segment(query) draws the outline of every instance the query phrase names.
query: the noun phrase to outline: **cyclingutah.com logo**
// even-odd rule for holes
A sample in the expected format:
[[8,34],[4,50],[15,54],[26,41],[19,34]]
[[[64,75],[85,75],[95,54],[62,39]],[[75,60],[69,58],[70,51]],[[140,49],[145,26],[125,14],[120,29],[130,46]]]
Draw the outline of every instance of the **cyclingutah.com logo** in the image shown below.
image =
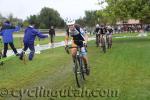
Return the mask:
[[94,89],[89,89],[85,87],[83,88],[75,88],[71,87],[64,89],[49,89],[42,86],[38,86],[40,87],[35,87],[31,89],[8,89],[4,88],[0,89],[0,97],[9,97],[7,96],[12,97],[19,98],[21,99],[25,97],[26,98],[31,97],[29,98],[34,97],[34,98],[47,97],[51,97],[49,98],[53,97],[57,98],[57,97],[61,98],[59,97],[119,97],[119,89],[98,89],[100,88]]

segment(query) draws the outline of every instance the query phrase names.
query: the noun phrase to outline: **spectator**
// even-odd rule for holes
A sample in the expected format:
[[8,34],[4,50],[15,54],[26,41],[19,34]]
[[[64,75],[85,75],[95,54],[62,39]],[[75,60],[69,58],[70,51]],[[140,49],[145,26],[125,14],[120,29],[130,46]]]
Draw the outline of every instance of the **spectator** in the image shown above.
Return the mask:
[[4,45],[3,56],[3,57],[7,57],[8,43],[15,54],[16,56],[20,56],[19,55],[14,45],[13,40],[13,33],[19,31],[20,29],[20,27],[16,26],[17,27],[13,26],[12,25],[9,21],[5,21],[0,31],[0,36],[1,34]]
[[23,56],[25,51],[29,48],[30,49],[29,60],[31,61],[33,59],[35,51],[34,45],[35,37],[38,36],[40,38],[47,38],[48,36],[49,35],[44,35],[40,32],[38,31],[34,28],[35,24],[34,22],[30,22],[30,26],[29,26],[25,29],[23,43],[24,41],[24,46],[23,50],[20,55],[20,60],[23,60]]
[[51,43],[49,43],[51,47],[54,47],[54,43],[55,35],[55,31],[54,26],[51,26],[49,30],[50,42]]

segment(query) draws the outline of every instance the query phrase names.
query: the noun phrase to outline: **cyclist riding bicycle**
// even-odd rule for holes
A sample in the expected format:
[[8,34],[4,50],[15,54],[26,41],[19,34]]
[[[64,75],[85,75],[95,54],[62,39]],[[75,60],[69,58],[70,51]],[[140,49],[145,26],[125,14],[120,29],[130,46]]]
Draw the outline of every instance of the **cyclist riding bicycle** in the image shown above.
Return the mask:
[[[86,74],[89,75],[89,68],[87,56],[87,52],[85,46],[86,44],[87,46],[88,37],[87,35],[79,25],[75,24],[75,21],[73,20],[68,20],[70,21],[66,21],[68,22],[66,23],[68,27],[67,26],[65,41],[65,46],[67,49],[68,45],[69,37],[72,37],[72,47],[76,47],[79,46],[81,49],[82,54],[83,58],[84,65]],[[72,48],[71,50],[72,58],[73,56],[73,61],[74,63],[74,59],[75,57],[77,52],[77,48]]]
[[99,42],[100,38],[100,32],[99,34],[100,27],[98,23],[95,28],[94,32],[96,35],[96,43],[97,47],[98,47],[100,40]]
[[106,33],[107,31],[106,27],[103,25],[101,25],[99,30],[100,36],[100,46],[102,45],[101,42],[102,44],[102,39]]
[[108,46],[107,47],[108,49],[111,48],[112,44],[112,40],[113,28],[111,26],[107,26],[107,29],[106,38]]
[[112,27],[111,26],[107,26],[107,33],[105,34],[110,35],[112,35],[113,31]]
[[98,23],[95,28],[95,31],[93,31],[97,34],[98,34],[100,27]]

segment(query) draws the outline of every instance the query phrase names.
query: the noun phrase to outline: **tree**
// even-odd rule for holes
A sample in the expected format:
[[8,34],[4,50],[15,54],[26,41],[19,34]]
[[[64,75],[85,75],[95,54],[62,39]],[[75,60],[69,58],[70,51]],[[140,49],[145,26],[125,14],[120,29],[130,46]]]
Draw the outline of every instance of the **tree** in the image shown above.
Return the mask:
[[61,18],[59,13],[55,10],[51,8],[45,7],[43,8],[42,8],[39,14],[40,15],[30,15],[27,19],[27,21],[31,21],[35,22],[37,28],[50,28],[50,26],[54,25],[52,26],[63,27],[64,26],[64,22],[62,18]]
[[96,15],[96,11],[85,11],[85,16],[86,24],[89,26],[96,26],[94,25],[98,23],[98,17]]
[[29,21],[25,20],[23,23],[23,27],[25,27],[29,26]]
[[24,21],[22,19],[16,18],[13,16],[14,15],[10,13],[7,18],[7,19],[4,20],[8,20],[14,25],[19,25]]
[[51,8],[43,7],[45,8],[41,8],[43,9],[40,11],[39,19],[43,27],[44,25],[45,28],[49,28],[51,25],[56,26],[60,26],[61,25],[63,20],[62,19],[60,16],[60,14],[55,10]]
[[0,14],[0,21],[1,25],[0,26],[2,25],[2,22],[4,22],[6,18],[4,17]]
[[86,26],[86,22],[85,18],[80,18],[76,20],[76,24],[77,23],[82,26]]
[[149,20],[150,16],[150,1],[148,0],[105,0],[106,3],[107,1],[108,7],[107,5],[106,10],[110,12],[109,14],[111,15],[111,14],[115,16],[116,20],[120,21],[119,20],[123,21],[133,18],[133,19],[137,19],[143,22],[145,21],[145,22]]
[[[39,20],[38,15],[29,15],[31,16],[27,17],[27,21],[30,22],[31,22],[31,21],[35,23],[35,28],[39,28],[40,24]],[[26,24],[27,26],[27,23]]]

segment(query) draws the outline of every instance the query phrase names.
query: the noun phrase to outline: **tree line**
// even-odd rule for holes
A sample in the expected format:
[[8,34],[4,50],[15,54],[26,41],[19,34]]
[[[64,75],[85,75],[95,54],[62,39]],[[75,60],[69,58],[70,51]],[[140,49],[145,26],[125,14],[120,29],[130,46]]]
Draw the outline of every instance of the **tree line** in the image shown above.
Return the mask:
[[40,14],[32,15],[28,16],[26,20],[22,21],[24,20],[17,18],[13,17],[13,14],[11,14],[7,17],[3,17],[0,13],[0,20],[1,24],[6,20],[7,20],[11,21],[14,25],[18,25],[18,24],[22,26],[22,27],[26,27],[28,26],[30,21],[34,22],[36,26],[34,27],[44,29],[50,28],[50,26],[57,26],[59,28],[64,27],[65,23],[63,19],[61,17],[59,13],[55,10],[51,8],[45,7],[43,8],[42,8],[40,12],[38,13]]
[[[103,4],[107,4],[107,6],[100,10],[91,10],[85,11],[85,16],[80,18],[76,20],[77,23],[83,26],[96,26],[94,25],[98,23],[105,24],[109,24],[113,25],[117,23],[116,22],[120,21],[125,22],[130,19],[135,19],[140,20],[141,23],[148,24],[146,23],[150,24],[150,0],[98,0],[98,4],[99,6],[103,6]],[[12,23],[16,24],[18,23],[25,27],[29,25],[29,21],[32,21],[36,23],[36,27],[39,28],[48,28],[51,26],[56,26],[59,28],[60,26],[60,28],[65,26],[65,22],[64,21],[61,17],[59,13],[55,10],[51,8],[45,7],[40,10],[39,14],[37,14],[28,16],[26,20],[23,21],[23,20],[16,18],[15,19],[11,13],[7,18],[3,17],[0,13],[0,22],[2,22],[7,19],[9,19]]]
[[96,24],[96,23],[107,24],[116,24],[116,22],[120,21],[125,22],[129,20],[130,19],[135,19],[140,21],[141,23],[146,24],[150,24],[150,0],[99,0],[98,3],[99,6],[102,6],[104,3],[108,5],[104,8],[100,10],[90,11],[86,11],[85,13],[85,17],[81,18],[78,19],[77,22],[83,25],[92,26]]

